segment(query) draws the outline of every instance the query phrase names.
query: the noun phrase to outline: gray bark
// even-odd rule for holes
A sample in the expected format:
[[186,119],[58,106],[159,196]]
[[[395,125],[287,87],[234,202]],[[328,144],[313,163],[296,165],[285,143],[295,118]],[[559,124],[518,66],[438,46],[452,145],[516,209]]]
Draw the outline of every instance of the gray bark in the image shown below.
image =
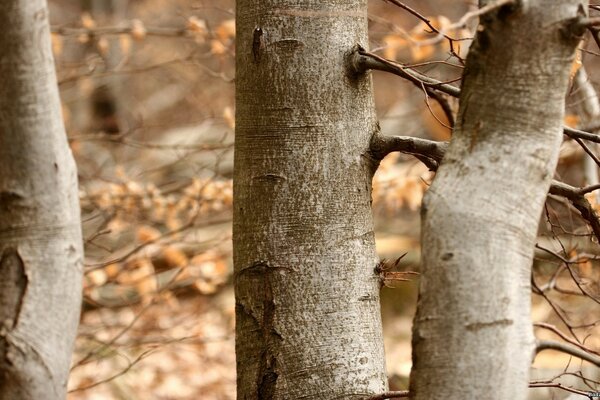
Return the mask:
[[565,97],[570,68],[581,31],[571,29],[576,18],[587,10],[587,2],[574,0],[529,0],[520,2],[513,8],[503,7],[484,16],[475,41],[468,56],[456,129],[447,153],[424,200],[422,215],[422,243],[423,263],[418,305],[413,330],[413,367],[410,380],[411,398],[429,400],[434,398],[520,400],[526,398],[529,371],[534,349],[534,340],[530,318],[530,271],[538,223],[556,163],[561,139]]
[[6,0],[0,6],[0,51],[0,202],[0,349],[0,400],[64,399],[73,343],[78,323],[81,298],[82,248],[76,169],[65,135],[50,42],[47,7],[45,0]]
[[367,47],[367,0],[344,0],[312,2],[297,0],[241,0],[237,2],[236,97],[236,130],[234,188],[234,251],[236,306],[236,349],[239,399],[357,399],[385,391],[387,387],[379,306],[379,282],[374,270],[377,263],[370,206],[371,177],[377,164],[367,155],[370,137],[377,129],[370,75],[352,77],[346,70],[346,57],[357,43]]

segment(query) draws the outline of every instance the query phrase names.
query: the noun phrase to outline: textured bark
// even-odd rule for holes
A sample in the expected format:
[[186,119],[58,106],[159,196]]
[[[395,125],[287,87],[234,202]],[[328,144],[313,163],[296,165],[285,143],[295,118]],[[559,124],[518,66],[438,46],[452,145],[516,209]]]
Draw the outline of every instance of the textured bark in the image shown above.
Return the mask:
[[455,133],[435,179],[424,200],[422,215],[423,266],[418,305],[413,331],[413,368],[410,381],[411,398],[429,400],[440,396],[450,399],[526,399],[528,374],[534,349],[534,340],[530,318],[530,271],[538,223],[556,163],[561,140],[564,102],[574,50],[582,33],[573,23],[585,13],[587,2],[573,0],[530,0],[518,2],[518,6],[505,6],[483,17],[468,57]]
[[0,6],[0,50],[0,200],[0,342],[0,400],[45,400],[64,399],[73,343],[79,318],[81,294],[82,250],[76,170],[65,136],[50,43],[47,7],[45,0],[5,0]]
[[239,399],[357,399],[387,390],[380,316],[372,217],[370,206],[370,186],[375,163],[367,154],[370,136],[377,130],[370,76],[366,74],[356,77],[347,73],[346,58],[356,44],[367,46],[367,0],[335,0],[312,2],[296,0],[239,0],[237,4],[236,136],[234,186],[234,250],[236,305],[236,346]]

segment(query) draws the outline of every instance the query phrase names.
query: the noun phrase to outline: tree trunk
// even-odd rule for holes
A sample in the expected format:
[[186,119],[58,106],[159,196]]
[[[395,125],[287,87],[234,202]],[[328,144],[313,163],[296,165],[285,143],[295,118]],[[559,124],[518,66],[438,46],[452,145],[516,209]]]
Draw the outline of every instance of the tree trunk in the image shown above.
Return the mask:
[[45,400],[64,399],[73,343],[79,318],[81,298],[82,248],[76,169],[65,136],[50,41],[47,8],[45,0],[6,0],[0,6],[0,24],[3,30],[0,36],[0,74],[2,81],[0,88],[0,272],[2,276],[0,283],[0,400]]
[[538,223],[557,160],[562,134],[565,95],[575,48],[582,32],[574,29],[577,18],[585,17],[587,2],[572,0],[530,0],[497,9],[484,16],[475,41],[468,56],[456,129],[447,153],[423,204],[422,225],[423,265],[418,305],[413,331],[413,368],[410,381],[411,398],[431,400],[440,396],[450,399],[523,399],[527,397],[528,373],[534,349],[534,340],[530,318],[530,272]]
[[376,165],[367,155],[370,137],[377,129],[370,75],[350,76],[346,71],[346,57],[356,44],[367,46],[367,0],[344,0],[312,2],[297,0],[239,0],[237,4],[236,95],[237,106],[234,187],[234,250],[236,305],[236,346],[239,399],[356,399],[384,391],[387,385],[381,327],[372,216],[370,208],[371,179]]

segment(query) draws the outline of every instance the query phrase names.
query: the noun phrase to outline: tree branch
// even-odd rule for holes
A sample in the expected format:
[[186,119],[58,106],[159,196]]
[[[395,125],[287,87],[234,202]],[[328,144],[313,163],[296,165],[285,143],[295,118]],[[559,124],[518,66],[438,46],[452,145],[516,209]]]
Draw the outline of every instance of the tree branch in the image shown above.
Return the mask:
[[[448,142],[438,142],[419,138],[403,136],[388,136],[377,133],[372,136],[370,146],[369,152],[372,157],[377,160],[381,160],[387,155],[393,152],[399,152],[413,155],[422,162],[432,171],[436,171],[440,163],[444,156],[448,146]],[[583,195],[597,189],[596,185],[582,188],[577,188],[559,181],[553,180],[548,193],[567,198],[571,203],[579,212],[584,220],[588,222],[594,234],[600,243],[600,219],[590,203]]]
[[369,398],[365,398],[365,400],[381,400],[397,398],[402,398],[409,397],[409,391],[389,391],[391,392],[386,392],[368,397]]
[[445,32],[446,32],[466,26],[467,22],[472,19],[486,14],[498,8],[509,5],[515,5],[519,2],[516,0],[499,0],[490,3],[476,10],[467,12],[456,22],[448,25],[439,29],[432,25],[431,20],[430,20],[412,8],[397,0],[385,0],[409,12],[423,22],[434,32],[450,40],[457,40],[448,36]]
[[588,200],[584,196],[582,193],[586,188],[580,189],[569,185],[565,183],[554,180],[550,188],[549,193],[552,194],[567,198],[575,208],[579,211],[581,215],[590,225],[594,234],[600,243],[600,221],[596,212]]
[[359,47],[352,53],[350,63],[354,73],[361,74],[371,69],[392,73],[402,77],[410,81],[421,88],[423,85],[440,91],[454,97],[459,97],[460,93],[460,89],[447,83],[441,82],[428,76],[395,62],[391,61],[369,52]]
[[[75,28],[63,26],[51,26],[51,33],[64,36],[71,36],[88,35],[92,36],[115,35],[125,34],[130,35],[134,33],[137,28],[131,24],[127,26],[111,26],[88,28]],[[192,32],[188,27],[176,27],[172,28],[168,27],[144,27],[143,34],[149,36],[176,37],[186,36]]]
[[574,139],[577,138],[586,140],[597,143],[600,143],[600,135],[580,130],[564,126],[563,129],[563,133],[567,136]]
[[370,146],[370,155],[377,160],[382,160],[384,157],[393,152],[399,152],[413,155],[425,164],[431,171],[436,171],[445,153],[448,143],[446,142],[438,142],[414,137],[402,136],[389,136],[378,133],[372,136]]
[[566,386],[560,383],[550,382],[532,382],[529,384],[529,388],[541,388],[545,387],[554,388],[560,389],[568,392],[578,394],[584,396],[589,398],[587,399],[593,400],[592,396],[587,392],[586,392]]
[[[542,328],[549,330],[560,337],[567,342],[574,346],[579,347],[583,351],[600,356],[600,353],[597,352],[588,348],[574,340],[570,338],[553,325],[547,323],[540,322],[534,323],[534,327]],[[569,264],[569,260],[563,260],[568,264]],[[546,251],[550,251],[548,250],[537,246]],[[561,257],[557,254],[553,254],[555,255]]]
[[581,359],[590,362],[600,368],[600,357],[585,351],[579,348],[569,344],[554,341],[546,340],[538,340],[536,344],[536,354],[544,350],[556,350],[570,355]]
[[[437,90],[456,98],[460,97],[461,89],[447,83],[445,83],[418,72],[401,64],[388,60],[377,55],[366,51],[362,47],[359,47],[351,54],[350,63],[352,71],[357,74],[365,73],[368,70],[378,70],[394,74],[408,80],[420,88],[424,86],[430,89]],[[567,137],[584,139],[596,143],[600,143],[600,135],[564,126],[563,127],[563,132]],[[430,91],[426,92],[431,95]]]

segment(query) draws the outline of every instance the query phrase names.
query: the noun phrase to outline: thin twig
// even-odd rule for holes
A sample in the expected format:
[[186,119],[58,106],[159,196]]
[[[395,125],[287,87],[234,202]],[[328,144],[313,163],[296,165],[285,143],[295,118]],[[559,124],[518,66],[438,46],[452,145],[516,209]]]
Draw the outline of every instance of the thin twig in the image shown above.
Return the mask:
[[[137,28],[132,24],[127,26],[113,26],[90,28],[75,28],[63,26],[51,26],[51,33],[64,36],[78,36],[83,35],[98,36],[111,35],[134,34]],[[173,37],[181,37],[193,32],[186,27],[178,27],[174,28],[164,27],[149,27],[143,26],[143,34],[150,36]]]
[[386,392],[368,397],[369,398],[365,398],[365,400],[381,400],[397,398],[404,398],[409,397],[409,391],[405,390],[407,391],[392,391]]
[[561,383],[547,382],[533,382],[529,384],[529,388],[537,388],[548,387],[561,389],[566,391],[584,396],[588,398],[589,399],[593,400],[593,397],[587,392],[576,389],[566,386],[562,385]]

